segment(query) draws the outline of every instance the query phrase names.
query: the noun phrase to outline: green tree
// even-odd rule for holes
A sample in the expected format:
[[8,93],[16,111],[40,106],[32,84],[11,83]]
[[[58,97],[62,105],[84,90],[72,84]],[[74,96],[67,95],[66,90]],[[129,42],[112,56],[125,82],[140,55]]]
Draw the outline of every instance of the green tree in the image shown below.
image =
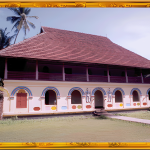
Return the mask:
[[10,43],[12,40],[16,35],[15,33],[13,36],[8,36],[9,32],[6,33],[7,28],[4,29],[6,30],[0,29],[0,49],[1,51],[4,47],[5,48],[10,45]]
[[14,25],[12,29],[12,31],[15,27],[16,28],[15,33],[17,33],[14,43],[15,44],[17,37],[21,28],[24,30],[26,36],[26,32],[27,30],[30,31],[29,25],[33,28],[35,28],[35,25],[31,22],[28,21],[27,18],[34,18],[38,19],[38,17],[36,16],[28,16],[31,10],[30,8],[7,8],[14,12],[15,15],[18,15],[16,16],[11,16],[7,17],[7,21],[11,21],[12,25],[14,22]]

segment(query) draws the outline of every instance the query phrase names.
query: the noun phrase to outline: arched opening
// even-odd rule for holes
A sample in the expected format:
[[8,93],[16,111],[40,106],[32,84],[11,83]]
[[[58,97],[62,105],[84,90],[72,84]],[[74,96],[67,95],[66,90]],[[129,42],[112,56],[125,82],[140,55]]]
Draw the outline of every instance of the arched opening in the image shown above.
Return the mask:
[[122,95],[121,91],[117,90],[115,93],[115,102],[117,103],[118,102],[122,102]]
[[94,95],[95,95],[95,108],[104,108],[103,101],[103,93],[99,90],[97,90]]
[[16,103],[16,108],[27,108],[27,94],[24,89],[20,89],[16,95],[17,95],[16,98],[17,96]]
[[71,104],[81,104],[82,103],[81,96],[80,92],[78,90],[74,90],[71,94]]
[[148,93],[149,101],[150,99],[150,90]]
[[56,94],[53,90],[48,90],[45,94],[45,105],[57,105]]
[[139,101],[139,96],[137,91],[133,91],[132,96],[133,94],[133,102],[135,102]]

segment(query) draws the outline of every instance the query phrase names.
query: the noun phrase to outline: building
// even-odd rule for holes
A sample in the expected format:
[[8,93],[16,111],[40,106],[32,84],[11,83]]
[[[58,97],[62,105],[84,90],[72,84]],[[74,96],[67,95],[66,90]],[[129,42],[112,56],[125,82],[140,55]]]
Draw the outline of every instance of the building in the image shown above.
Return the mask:
[[4,78],[4,88],[1,87],[0,90],[4,90],[3,116],[43,114],[81,112],[88,112],[93,111],[97,108],[103,108],[108,111],[110,110],[131,109],[141,109],[150,107],[150,78],[145,76],[150,73],[150,61],[116,44],[112,42],[106,37],[99,36],[51,28],[45,27],[41,27],[41,33],[33,37],[16,44],[10,46],[0,51],[0,74],[1,78]]

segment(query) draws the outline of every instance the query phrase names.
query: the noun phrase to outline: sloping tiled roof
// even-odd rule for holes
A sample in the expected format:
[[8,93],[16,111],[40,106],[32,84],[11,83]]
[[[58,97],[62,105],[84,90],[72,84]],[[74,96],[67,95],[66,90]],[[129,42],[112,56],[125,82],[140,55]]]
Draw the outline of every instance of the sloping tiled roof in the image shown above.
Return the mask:
[[25,40],[16,44],[10,46],[0,51],[0,56],[15,57],[19,57],[39,59],[55,60],[68,61],[82,62],[91,63],[107,64],[116,65],[136,67],[146,68],[150,68],[150,60],[149,60],[122,47],[114,43],[107,38],[105,37],[93,35],[82,33],[64,30],[57,29],[46,27],[42,27],[44,30],[44,32],[31,38]]

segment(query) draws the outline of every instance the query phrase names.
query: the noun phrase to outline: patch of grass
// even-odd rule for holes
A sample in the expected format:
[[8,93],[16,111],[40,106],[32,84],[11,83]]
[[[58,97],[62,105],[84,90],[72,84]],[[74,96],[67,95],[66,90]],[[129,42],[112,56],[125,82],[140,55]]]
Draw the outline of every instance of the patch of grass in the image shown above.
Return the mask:
[[101,119],[103,118],[97,119],[96,117],[88,116],[75,116],[71,117],[60,117],[40,119],[22,120],[16,120],[8,119],[0,120],[0,142],[146,142],[150,141],[150,125],[147,125],[133,122],[129,122],[121,120],[113,119],[115,118]]
[[108,119],[108,117],[104,115],[99,115],[101,116],[96,117],[96,119]]
[[124,116],[136,118],[142,119],[146,119],[150,120],[150,111],[135,111],[137,112],[132,112],[120,113],[114,114],[120,116]]

